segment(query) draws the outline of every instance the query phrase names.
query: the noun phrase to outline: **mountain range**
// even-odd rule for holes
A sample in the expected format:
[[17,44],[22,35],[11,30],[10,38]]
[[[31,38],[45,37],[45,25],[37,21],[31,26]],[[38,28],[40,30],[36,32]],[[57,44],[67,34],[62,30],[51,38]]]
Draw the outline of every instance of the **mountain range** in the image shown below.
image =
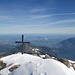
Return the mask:
[[[0,45],[1,52],[0,53],[2,52],[2,48],[4,49],[3,54],[0,55],[4,57],[0,57],[0,75],[22,75],[20,74],[25,75],[57,75],[55,74],[60,75],[75,75],[75,61],[73,61],[75,58],[75,38],[70,38],[65,40],[64,40],[54,45],[52,46],[54,47],[49,48],[51,47],[39,46],[34,45],[34,46],[30,44],[24,44],[23,48],[24,47],[23,55],[22,53],[21,55],[22,49],[22,45],[13,46],[11,45],[2,45],[2,46]],[[10,50],[7,50],[8,49]],[[71,59],[73,60],[70,60]]]
[[[29,53],[32,53],[30,52],[29,51],[34,48],[38,48],[39,49],[41,53],[45,54],[46,53],[53,56],[58,56],[58,57],[70,59],[75,60],[75,38],[70,38],[65,40],[64,40],[56,44],[55,44],[51,47],[43,46],[39,46],[40,44],[40,42],[38,43],[39,45],[36,46],[35,44],[33,45],[34,44],[26,45],[24,53],[27,49],[28,54]],[[14,53],[21,52],[22,46],[20,45],[16,45],[18,46],[14,45],[5,45],[1,44],[3,45],[0,44],[0,55],[6,55]],[[46,39],[48,42],[49,43],[48,39]],[[43,41],[43,40],[42,39],[42,41]],[[44,43],[45,43],[45,42],[44,41]],[[48,45],[49,45],[49,44],[48,43]]]

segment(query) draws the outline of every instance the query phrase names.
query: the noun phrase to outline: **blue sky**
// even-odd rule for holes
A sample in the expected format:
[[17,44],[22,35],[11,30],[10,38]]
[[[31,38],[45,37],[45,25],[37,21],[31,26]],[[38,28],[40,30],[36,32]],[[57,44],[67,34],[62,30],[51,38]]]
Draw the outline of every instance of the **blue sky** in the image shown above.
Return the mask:
[[34,34],[38,33],[53,34],[75,34],[75,0],[0,0],[0,34],[24,34],[24,33],[28,34],[32,33],[30,34],[34,33]]

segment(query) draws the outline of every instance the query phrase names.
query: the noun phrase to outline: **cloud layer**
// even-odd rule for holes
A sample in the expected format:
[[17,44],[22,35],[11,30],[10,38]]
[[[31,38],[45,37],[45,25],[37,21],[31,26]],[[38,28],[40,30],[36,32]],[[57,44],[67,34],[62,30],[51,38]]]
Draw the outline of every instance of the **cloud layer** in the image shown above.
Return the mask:
[[8,0],[4,1],[5,0],[1,0],[0,3],[0,34],[8,33],[12,34],[10,33],[52,33],[56,34],[54,33],[59,34],[59,33],[62,34],[75,34],[74,30],[75,28],[75,3],[74,1],[69,2],[62,0],[64,1],[54,0],[17,0],[19,1],[11,0],[13,1]]

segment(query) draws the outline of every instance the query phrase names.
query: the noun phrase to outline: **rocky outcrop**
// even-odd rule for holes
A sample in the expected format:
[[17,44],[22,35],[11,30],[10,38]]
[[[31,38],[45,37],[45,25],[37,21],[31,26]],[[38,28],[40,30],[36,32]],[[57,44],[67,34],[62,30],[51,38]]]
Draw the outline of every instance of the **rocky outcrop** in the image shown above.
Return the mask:
[[69,59],[57,58],[57,60],[64,64],[68,67],[70,68],[70,64],[68,60]]
[[1,60],[0,61],[0,70],[6,67],[6,63],[2,63],[4,62]]
[[9,70],[11,72],[12,72],[20,66],[21,65],[16,65],[12,66]]
[[71,63],[71,65],[75,71],[75,63]]
[[44,58],[43,56],[43,59],[50,59],[51,57],[47,54],[46,53]]

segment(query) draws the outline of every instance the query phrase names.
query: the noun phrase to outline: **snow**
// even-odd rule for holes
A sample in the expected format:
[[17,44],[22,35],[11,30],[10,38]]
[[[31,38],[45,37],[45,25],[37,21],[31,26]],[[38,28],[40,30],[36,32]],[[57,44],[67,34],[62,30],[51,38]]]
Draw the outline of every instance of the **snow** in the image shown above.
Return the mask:
[[[65,65],[64,64],[57,61],[53,59],[43,59],[39,57],[27,54],[23,54],[23,55],[20,53],[16,53],[18,54],[14,54],[1,58],[0,60],[3,60],[4,63],[8,63],[7,64],[7,67],[1,70],[0,73],[0,74],[5,75],[75,75],[75,71],[69,68]],[[9,67],[10,68],[14,65],[20,65],[17,69],[12,72],[9,71]],[[13,64],[10,66],[8,66],[9,64]]]

